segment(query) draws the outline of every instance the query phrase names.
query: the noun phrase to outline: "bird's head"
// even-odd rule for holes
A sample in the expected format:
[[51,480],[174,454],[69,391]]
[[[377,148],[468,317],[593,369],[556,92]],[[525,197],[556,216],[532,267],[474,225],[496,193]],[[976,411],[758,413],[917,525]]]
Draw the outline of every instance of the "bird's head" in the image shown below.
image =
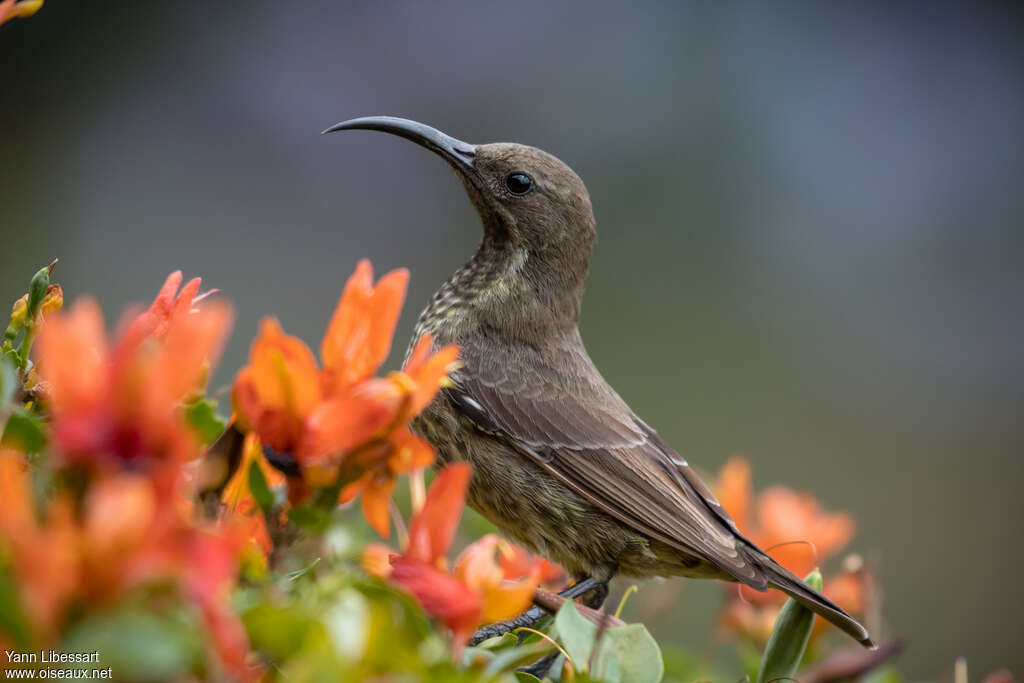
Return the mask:
[[552,155],[534,147],[512,143],[471,144],[451,137],[429,126],[406,119],[382,116],[356,118],[339,123],[323,132],[359,129],[382,131],[408,139],[438,154],[452,166],[462,181],[482,220],[485,244],[503,252],[522,269],[525,276],[542,281],[545,286],[582,287],[595,237],[595,222],[588,192],[582,181],[568,166]]

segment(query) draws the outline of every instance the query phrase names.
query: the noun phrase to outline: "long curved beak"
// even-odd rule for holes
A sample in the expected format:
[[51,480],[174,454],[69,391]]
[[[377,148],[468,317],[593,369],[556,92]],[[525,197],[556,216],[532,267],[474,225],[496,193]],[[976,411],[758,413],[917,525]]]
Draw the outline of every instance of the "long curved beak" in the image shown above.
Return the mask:
[[465,173],[474,170],[473,164],[476,152],[475,146],[447,135],[436,129],[421,123],[407,119],[387,116],[370,116],[343,121],[323,131],[324,134],[337,131],[358,129],[379,131],[396,135],[411,141],[436,153],[446,160],[458,171]]

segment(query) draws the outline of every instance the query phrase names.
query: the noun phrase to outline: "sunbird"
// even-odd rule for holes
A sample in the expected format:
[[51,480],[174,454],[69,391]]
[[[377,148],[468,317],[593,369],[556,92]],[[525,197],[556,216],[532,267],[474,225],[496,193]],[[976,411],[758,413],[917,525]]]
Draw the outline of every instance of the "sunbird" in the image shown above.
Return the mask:
[[[440,464],[467,460],[474,468],[466,502],[510,539],[565,567],[577,581],[570,595],[584,594],[586,604],[598,608],[608,595],[608,582],[616,575],[635,577],[672,576],[721,579],[743,583],[760,591],[778,588],[868,647],[874,647],[865,628],[839,606],[811,588],[745,537],[705,484],[683,458],[627,405],[600,373],[585,349],[577,324],[597,228],[589,194],[579,176],[557,157],[534,147],[514,143],[469,144],[416,121],[385,115],[346,120],[323,132],[367,129],[400,136],[436,153],[454,169],[479,214],[484,232],[476,253],[441,286],[417,321],[412,342],[429,333],[435,345],[458,344],[461,365],[451,376],[452,382],[414,422],[412,427],[435,447]],[[508,628],[526,623],[515,619]]]

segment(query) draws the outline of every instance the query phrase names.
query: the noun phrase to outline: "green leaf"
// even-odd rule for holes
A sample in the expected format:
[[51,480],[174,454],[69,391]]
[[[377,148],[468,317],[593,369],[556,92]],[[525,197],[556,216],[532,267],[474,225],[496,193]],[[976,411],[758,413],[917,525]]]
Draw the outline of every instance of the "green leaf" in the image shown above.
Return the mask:
[[216,412],[216,401],[200,398],[186,406],[186,419],[189,425],[200,439],[203,444],[213,443],[226,429],[227,421]]
[[563,646],[577,671],[582,672],[586,670],[594,644],[597,629],[596,625],[583,617],[576,608],[573,601],[567,600],[558,611],[555,618],[555,628],[557,632],[557,639]]
[[266,515],[273,508],[274,498],[260,467],[258,462],[254,461],[250,464],[249,473],[249,483],[250,489],[257,503]]
[[18,380],[17,365],[5,354],[0,354],[0,406],[6,405],[13,397],[18,387]]
[[19,603],[18,590],[15,580],[8,568],[0,566],[0,633],[7,634],[17,647],[23,651],[27,650],[29,638],[28,627]]
[[25,363],[18,351],[6,344],[0,354],[12,365],[17,368],[24,368]]
[[540,679],[533,675],[525,672],[520,671],[516,671],[515,676],[518,683],[541,683]]
[[251,609],[243,615],[243,621],[249,636],[252,646],[256,649],[267,653],[279,660],[284,660],[301,650],[306,643],[312,639],[327,642],[326,632],[323,626],[316,619],[295,607],[278,607],[264,604]]
[[318,533],[324,531],[330,524],[332,520],[331,513],[319,507],[307,502],[299,505],[289,511],[288,516],[289,521],[301,528],[312,533]]
[[0,445],[20,450],[25,453],[39,453],[47,441],[42,422],[28,411],[19,408],[12,413],[9,418],[0,441]]
[[85,666],[102,668],[111,667],[115,678],[121,680],[162,681],[186,678],[188,673],[200,670],[203,662],[203,644],[199,636],[199,626],[192,619],[182,616],[158,615],[148,611],[127,609],[110,613],[91,616],[77,623],[66,636],[60,648],[66,652],[100,652],[100,662]]
[[287,573],[286,576],[287,580],[293,582],[308,574],[316,565],[320,563],[321,559],[320,557],[315,557],[311,563],[304,567]]
[[518,635],[510,632],[490,638],[478,644],[477,648],[489,650],[506,649],[516,647],[520,644]]
[[594,679],[610,683],[657,683],[662,680],[664,673],[664,666],[660,650],[655,640],[642,624],[630,624],[625,626],[610,628],[602,636],[591,674]]
[[[791,597],[781,609],[772,633],[766,646],[760,671],[757,678],[757,683],[763,683],[767,681],[782,678],[793,678],[805,651],[813,625],[814,613]],[[822,577],[819,569],[814,569],[804,580],[812,589],[820,591],[822,587]]]
[[521,666],[530,664],[553,651],[554,647],[550,641],[542,641],[532,645],[524,645],[514,648],[498,651],[489,662],[483,672],[487,675],[496,675],[504,671],[509,671]]
[[465,668],[482,667],[494,659],[495,653],[486,648],[472,646],[468,646],[463,649],[461,657],[461,665]]

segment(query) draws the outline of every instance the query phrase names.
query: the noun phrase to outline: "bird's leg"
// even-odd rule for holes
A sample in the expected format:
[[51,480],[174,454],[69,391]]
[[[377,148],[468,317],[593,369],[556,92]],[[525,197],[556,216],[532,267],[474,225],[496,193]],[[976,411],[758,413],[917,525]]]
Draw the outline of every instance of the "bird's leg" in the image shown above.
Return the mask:
[[[478,630],[469,641],[469,646],[474,646],[488,639],[500,636],[519,628],[533,628],[536,624],[549,615],[547,611],[539,607],[534,606],[511,620],[488,625]],[[584,578],[560,592],[559,595],[566,598],[572,599],[591,591],[599,592],[602,588],[605,595],[607,594],[607,585],[598,582],[589,576]]]
[[609,587],[607,582],[597,582],[592,591],[582,599],[583,604],[594,609],[600,609],[606,600],[609,593]]
[[[518,670],[532,675],[542,680],[546,677],[551,667],[561,653],[556,651],[543,657],[532,664],[528,666],[519,668]],[[609,592],[608,583],[596,583],[592,593],[583,600],[584,604],[594,609],[599,609],[607,598]]]

